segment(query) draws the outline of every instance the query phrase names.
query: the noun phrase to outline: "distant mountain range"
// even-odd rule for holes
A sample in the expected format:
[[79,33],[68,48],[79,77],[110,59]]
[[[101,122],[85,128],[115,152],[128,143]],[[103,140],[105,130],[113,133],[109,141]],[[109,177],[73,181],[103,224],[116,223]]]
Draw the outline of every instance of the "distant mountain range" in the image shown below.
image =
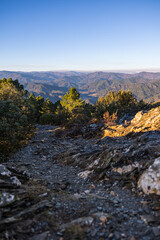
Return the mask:
[[23,86],[30,92],[32,92],[36,95],[40,94],[45,98],[49,97],[51,101],[55,102],[61,98],[68,90],[71,87],[75,87],[81,93],[81,98],[91,103],[95,103],[99,96],[105,96],[108,91],[129,90],[133,92],[137,99],[142,99],[148,102],[160,101],[160,72],[155,73],[149,72],[142,72],[134,74],[130,74],[109,72],[94,72],[90,73],[70,71],[66,72],[54,72],[50,71],[46,72],[18,72],[4,71],[0,71],[0,79],[4,78],[12,78],[13,80],[18,79]]

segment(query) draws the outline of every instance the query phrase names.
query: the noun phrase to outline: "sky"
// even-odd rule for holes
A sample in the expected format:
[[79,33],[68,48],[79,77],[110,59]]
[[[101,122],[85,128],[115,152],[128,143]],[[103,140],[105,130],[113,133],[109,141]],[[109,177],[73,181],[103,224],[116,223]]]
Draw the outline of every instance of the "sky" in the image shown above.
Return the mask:
[[0,34],[0,70],[21,71],[77,70],[78,71],[85,71],[134,70],[151,70],[160,71],[160,0],[0,0]]

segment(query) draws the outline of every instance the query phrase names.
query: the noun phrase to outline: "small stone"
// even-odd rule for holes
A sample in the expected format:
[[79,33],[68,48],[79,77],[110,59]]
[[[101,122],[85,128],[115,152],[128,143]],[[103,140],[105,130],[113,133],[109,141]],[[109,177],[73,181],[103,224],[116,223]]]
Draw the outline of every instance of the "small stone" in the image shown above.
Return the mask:
[[133,236],[129,239],[132,240],[136,240],[134,236]]
[[122,233],[121,236],[122,238],[126,238],[126,234],[124,233]]
[[48,238],[46,237],[50,234],[47,234],[50,232],[46,231],[48,232],[44,232],[40,234],[36,235],[34,235],[34,240],[44,240]]
[[47,157],[46,156],[42,156],[41,160],[44,161],[46,161]]
[[46,191],[45,193],[44,193],[38,196],[40,197],[44,197],[48,195]]
[[142,224],[144,222],[141,220],[137,220],[138,225],[139,224]]
[[102,211],[102,207],[98,206],[97,209],[97,210]]
[[67,188],[67,184],[62,184],[61,186],[61,190],[65,190]]
[[121,239],[121,234],[120,233],[116,231],[117,232],[114,232],[115,239],[117,240]]
[[93,237],[97,234],[98,230],[96,229],[94,229],[91,233],[92,238]]
[[0,194],[0,206],[4,206],[2,205],[10,203],[15,199],[15,196],[12,194],[8,193],[3,192],[5,193]]
[[112,191],[109,193],[113,196],[115,196],[115,193]]
[[143,209],[141,208],[139,208],[138,211],[139,213],[143,213]]
[[15,176],[14,176],[10,178],[10,180],[12,183],[13,184],[17,186],[21,186],[22,185],[18,178]]
[[9,239],[9,235],[8,231],[7,232],[6,230],[4,234],[6,239]]
[[32,203],[28,202],[26,204],[27,207],[31,206],[31,204]]
[[157,227],[153,227],[152,230],[154,234],[156,237],[159,236],[160,236],[160,228]]
[[92,184],[90,187],[91,189],[95,189],[95,185]]
[[147,204],[149,203],[146,201],[141,201],[141,203],[146,205]]
[[137,212],[136,211],[132,211],[132,215],[135,215],[133,216],[137,215]]
[[104,237],[105,234],[102,232],[100,233],[99,234],[100,237]]
[[105,217],[104,215],[100,217],[100,221],[103,223],[105,223],[107,220],[106,215]]
[[56,209],[60,208],[61,207],[61,203],[57,203],[55,207],[56,207]]
[[110,233],[108,237],[109,239],[113,237],[113,233]]
[[64,235],[60,232],[55,233],[59,236],[63,236]]
[[90,190],[85,190],[85,192],[84,190],[85,194],[89,194],[90,192]]

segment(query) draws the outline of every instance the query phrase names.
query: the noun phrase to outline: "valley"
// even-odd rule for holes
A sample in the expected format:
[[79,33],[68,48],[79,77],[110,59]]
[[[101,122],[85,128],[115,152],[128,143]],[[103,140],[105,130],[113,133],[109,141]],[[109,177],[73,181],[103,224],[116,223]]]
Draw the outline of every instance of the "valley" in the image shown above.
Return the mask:
[[152,102],[159,101],[160,97],[160,73],[142,72],[134,74],[130,74],[106,72],[95,72],[91,73],[85,72],[76,72],[72,71],[64,72],[20,72],[0,71],[0,79],[5,77],[19,80],[29,92],[33,92],[37,96],[39,94],[45,98],[49,97],[52,102],[54,102],[60,99],[67,92],[69,88],[74,87],[80,92],[82,100],[86,101],[93,104],[98,100],[98,97],[105,96],[109,91],[130,90],[135,96],[138,100],[142,99],[147,102]]

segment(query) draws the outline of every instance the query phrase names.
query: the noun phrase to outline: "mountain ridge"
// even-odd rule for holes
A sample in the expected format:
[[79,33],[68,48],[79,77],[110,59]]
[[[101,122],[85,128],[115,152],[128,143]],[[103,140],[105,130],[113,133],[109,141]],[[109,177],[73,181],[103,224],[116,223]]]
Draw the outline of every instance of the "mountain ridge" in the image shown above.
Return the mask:
[[49,97],[51,101],[55,102],[61,98],[68,90],[72,86],[77,88],[81,95],[82,99],[87,100],[93,104],[98,98],[98,97],[106,95],[108,91],[117,91],[121,89],[126,90],[131,90],[137,99],[142,99],[148,102],[152,101],[159,101],[160,97],[160,72],[141,72],[132,74],[115,72],[107,72],[99,71],[93,72],[63,71],[65,72],[57,71],[43,71],[41,72],[37,71],[31,72],[9,71],[0,71],[0,78],[7,78],[18,79],[24,86],[29,92],[33,92],[36,96],[39,94],[46,98]]

